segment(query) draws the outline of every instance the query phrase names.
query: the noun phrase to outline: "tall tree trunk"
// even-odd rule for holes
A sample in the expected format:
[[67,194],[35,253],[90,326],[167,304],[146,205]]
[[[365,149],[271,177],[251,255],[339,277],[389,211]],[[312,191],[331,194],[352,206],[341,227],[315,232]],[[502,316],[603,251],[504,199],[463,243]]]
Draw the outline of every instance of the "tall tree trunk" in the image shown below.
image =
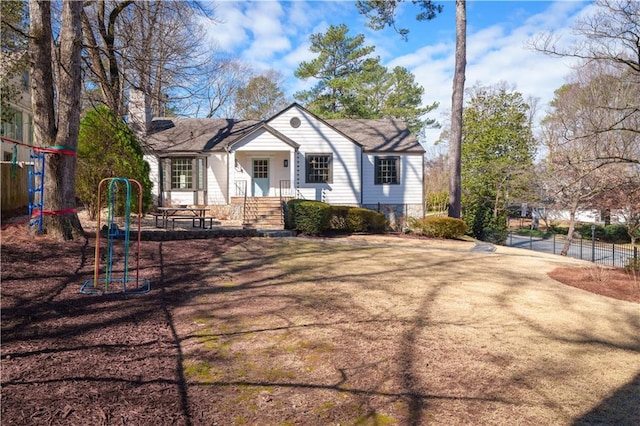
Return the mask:
[[[60,66],[56,90],[57,110],[57,127],[56,123],[56,109],[54,103],[54,82],[52,70],[54,66],[51,47],[52,43],[51,10],[49,1],[30,0],[30,57],[33,80],[32,100],[34,115],[34,136],[36,144],[44,147],[53,145],[66,147],[70,151],[77,151],[80,114],[81,70],[80,66],[82,42],[81,35],[81,20],[82,2],[67,0],[63,2],[59,52]],[[48,153],[45,164],[44,209],[54,213],[45,217],[45,228],[47,233],[60,240],[67,240],[84,237],[83,230],[75,210],[75,173],[77,160],[76,156],[53,153]]]
[[56,133],[54,103],[52,56],[52,34],[50,1],[45,1],[30,0],[29,7],[30,22],[29,54],[32,96],[32,104],[34,132],[34,139],[37,146],[46,146],[53,145]]
[[455,67],[453,85],[451,117],[451,136],[449,144],[449,165],[450,169],[449,198],[448,217],[461,218],[461,154],[462,132],[463,99],[465,80],[466,56],[466,0],[456,0],[456,42]]
[[562,249],[560,255],[567,256],[571,245],[573,241],[573,236],[575,229],[576,219],[576,215],[578,207],[578,202],[572,202],[569,209],[570,216],[569,223],[569,227],[567,233],[567,239],[566,239]]

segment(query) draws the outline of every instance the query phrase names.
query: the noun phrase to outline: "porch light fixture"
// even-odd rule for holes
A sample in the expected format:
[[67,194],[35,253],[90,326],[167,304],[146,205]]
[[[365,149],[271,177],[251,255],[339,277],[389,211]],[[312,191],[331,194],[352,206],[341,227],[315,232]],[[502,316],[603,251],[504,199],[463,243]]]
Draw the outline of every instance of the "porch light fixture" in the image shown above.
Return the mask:
[[283,163],[283,167],[286,168],[289,166],[289,161],[288,159],[284,159]]

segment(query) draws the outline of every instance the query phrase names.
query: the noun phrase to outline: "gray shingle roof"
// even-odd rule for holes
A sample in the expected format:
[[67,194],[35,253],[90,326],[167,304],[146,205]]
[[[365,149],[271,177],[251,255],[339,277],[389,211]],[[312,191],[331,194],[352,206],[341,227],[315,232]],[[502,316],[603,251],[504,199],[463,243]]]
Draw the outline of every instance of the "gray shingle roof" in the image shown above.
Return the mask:
[[148,145],[158,152],[187,152],[218,151],[223,149],[252,131],[263,122],[251,120],[242,120],[207,118],[175,118],[158,118],[153,120],[146,140]]
[[410,133],[405,124],[401,120],[387,119],[333,119],[325,121],[342,133],[364,146],[365,151],[384,152],[401,152],[405,153],[412,152],[421,153],[425,152],[423,148],[414,135]]
[[[146,139],[148,145],[156,151],[167,153],[188,152],[221,151],[266,123],[261,121],[208,118],[159,118],[153,120]],[[423,153],[424,149],[401,121],[389,119],[377,119],[373,120],[359,119],[336,119],[324,121],[338,131],[364,147],[365,151],[374,152]]]

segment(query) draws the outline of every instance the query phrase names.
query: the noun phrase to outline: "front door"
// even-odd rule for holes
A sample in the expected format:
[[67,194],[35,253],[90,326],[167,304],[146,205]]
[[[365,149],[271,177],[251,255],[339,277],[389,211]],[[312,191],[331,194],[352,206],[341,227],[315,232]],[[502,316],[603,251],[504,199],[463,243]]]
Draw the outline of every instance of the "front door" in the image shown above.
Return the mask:
[[262,196],[269,196],[269,159],[253,159],[252,162],[253,184],[253,196],[259,197]]

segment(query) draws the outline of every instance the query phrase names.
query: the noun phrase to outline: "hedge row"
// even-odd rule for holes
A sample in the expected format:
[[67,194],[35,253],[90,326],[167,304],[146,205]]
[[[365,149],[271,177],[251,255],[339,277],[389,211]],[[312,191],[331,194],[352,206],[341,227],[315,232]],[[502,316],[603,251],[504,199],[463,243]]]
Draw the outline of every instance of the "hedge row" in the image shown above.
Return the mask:
[[408,223],[410,232],[420,235],[436,238],[454,239],[462,237],[468,228],[463,220],[444,216],[430,216],[423,219],[409,218]]
[[318,201],[296,199],[288,201],[285,219],[285,225],[287,229],[295,230],[306,235],[323,235],[330,231],[340,231],[350,233],[358,232],[373,233],[383,233],[388,227],[388,221],[384,214],[367,209],[348,206],[334,206]]
[[[630,242],[630,237],[627,230],[627,227],[623,225],[609,225],[605,226],[599,225],[595,225],[595,229],[593,230],[596,240],[613,243],[626,243]],[[580,234],[584,238],[591,239],[592,235],[592,225],[588,224],[584,224],[576,226],[575,231]]]

